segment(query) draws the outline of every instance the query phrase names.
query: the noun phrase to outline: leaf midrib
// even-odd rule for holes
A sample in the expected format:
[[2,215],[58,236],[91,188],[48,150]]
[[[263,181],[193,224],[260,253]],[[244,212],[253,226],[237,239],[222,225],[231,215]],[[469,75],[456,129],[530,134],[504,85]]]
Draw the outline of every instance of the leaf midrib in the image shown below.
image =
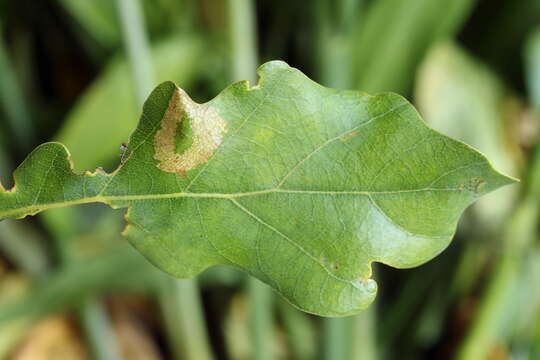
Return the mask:
[[300,190],[276,188],[257,191],[234,193],[193,193],[185,192],[158,194],[132,195],[115,195],[103,196],[103,195],[62,202],[39,204],[8,210],[0,213],[0,217],[13,215],[26,211],[31,212],[37,210],[44,210],[48,209],[81,204],[94,203],[96,202],[108,204],[115,201],[131,201],[178,198],[211,198],[232,199],[241,197],[256,196],[277,193],[307,195],[328,195],[332,196],[345,195],[370,196],[375,195],[385,195],[409,193],[422,192],[454,192],[467,191],[469,190],[454,188],[428,188],[404,190],[384,191],[336,191],[314,190]]

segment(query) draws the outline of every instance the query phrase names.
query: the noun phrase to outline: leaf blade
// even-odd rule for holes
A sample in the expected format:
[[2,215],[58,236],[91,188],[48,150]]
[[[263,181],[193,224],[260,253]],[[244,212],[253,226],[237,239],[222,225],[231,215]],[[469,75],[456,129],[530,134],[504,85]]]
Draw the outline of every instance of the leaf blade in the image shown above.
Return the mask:
[[[258,69],[262,80],[252,88],[246,82],[234,83],[207,104],[196,104],[170,81],[156,88],[145,104],[140,122],[130,140],[125,161],[111,175],[99,170],[79,176],[72,174],[68,151],[58,143],[45,144],[35,150],[15,172],[16,190],[0,192],[0,216],[34,213],[51,204],[93,202],[103,202],[115,207],[129,207],[125,234],[139,251],[156,266],[178,277],[192,277],[212,265],[225,264],[239,267],[269,284],[294,305],[305,311],[327,316],[346,316],[362,310],[375,298],[377,286],[371,277],[371,262],[376,261],[402,268],[416,266],[438,255],[450,242],[461,212],[479,196],[514,181],[493,169],[485,157],[462,143],[450,139],[427,127],[412,106],[402,97],[392,94],[367,95],[362,93],[324,88],[282,62],[270,62]],[[189,121],[193,130],[192,146],[178,155],[173,140],[163,156],[163,136],[176,136],[176,124],[172,119]],[[165,155],[171,166],[159,166]]]

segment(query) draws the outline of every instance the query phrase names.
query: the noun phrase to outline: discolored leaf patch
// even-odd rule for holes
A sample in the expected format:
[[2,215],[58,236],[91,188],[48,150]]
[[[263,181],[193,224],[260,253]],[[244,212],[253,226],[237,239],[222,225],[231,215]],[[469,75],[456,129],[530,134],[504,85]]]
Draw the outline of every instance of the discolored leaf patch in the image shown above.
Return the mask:
[[226,127],[225,121],[219,116],[218,111],[210,106],[197,104],[181,89],[176,89],[172,95],[162,121],[160,130],[154,136],[154,159],[159,160],[158,168],[164,171],[175,173],[184,176],[187,171],[192,170],[209,159],[221,143]]

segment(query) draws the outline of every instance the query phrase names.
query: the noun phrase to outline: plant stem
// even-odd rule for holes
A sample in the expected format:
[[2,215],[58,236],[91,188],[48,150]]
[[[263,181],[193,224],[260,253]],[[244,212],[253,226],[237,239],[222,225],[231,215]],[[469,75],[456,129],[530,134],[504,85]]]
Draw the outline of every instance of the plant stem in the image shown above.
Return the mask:
[[278,303],[279,308],[282,318],[284,328],[286,332],[289,346],[291,349],[291,358],[299,360],[309,360],[315,358],[316,342],[315,330],[312,326],[310,319],[306,314],[295,308],[285,301],[281,299]]
[[352,318],[351,340],[352,344],[351,359],[357,359],[368,360],[377,359],[378,355],[375,333],[376,309],[376,304],[372,304],[370,307]]
[[144,19],[141,7],[139,0],[117,0],[117,7],[120,20],[125,47],[132,70],[132,76],[138,102],[142,105],[155,84],[154,69],[149,48],[148,40],[146,35]]
[[255,11],[252,0],[229,0],[229,6],[228,6],[231,54],[231,74],[233,81],[248,80],[254,85],[257,79],[256,72],[258,52],[256,44],[257,38]]
[[115,340],[115,336],[110,326],[108,316],[102,304],[96,298],[86,298],[79,314],[88,341],[92,350],[94,359],[101,360],[121,360],[120,351]]
[[323,352],[323,359],[331,360],[334,359],[350,359],[351,341],[351,327],[352,323],[351,318],[324,318],[322,324]]
[[180,359],[187,359],[202,360],[213,359],[208,344],[204,316],[197,284],[194,280],[180,280],[167,276],[163,276],[160,297],[160,304],[164,315],[165,323],[175,358]]
[[[172,279],[163,274],[157,280],[166,284],[165,291],[160,291],[158,294],[167,328],[169,342],[177,358],[199,360],[211,359],[212,357],[203,316],[204,312],[202,308],[197,281],[193,279]],[[146,98],[155,84],[154,70],[149,47],[142,10],[139,0],[117,0],[117,4],[125,46],[132,71],[132,76],[138,102],[142,106]]]
[[[231,54],[231,76],[233,81],[248,80],[253,86],[256,82],[257,51],[256,42],[256,22],[254,5],[252,0],[228,0],[228,8]],[[247,283],[250,329],[252,336],[252,358],[258,360],[271,359],[273,314],[272,308],[273,304],[271,290],[257,279],[248,276]]]
[[354,33],[361,19],[361,11],[364,4],[364,0],[339,0],[335,1],[325,0],[318,0],[315,9],[315,20],[317,31],[317,68],[320,80],[324,84],[331,87],[343,89],[349,89],[354,86],[352,79],[353,67]]
[[49,262],[42,238],[34,230],[23,223],[17,222],[11,219],[5,219],[0,224],[0,246],[1,252],[8,256],[11,261],[24,273],[35,279],[42,279],[46,274],[49,269]]
[[247,281],[247,285],[249,313],[249,326],[252,338],[252,358],[257,360],[272,359],[271,351],[273,343],[272,338],[273,316],[273,297],[270,289],[264,284],[257,279],[250,276]]
[[538,222],[537,220],[540,208],[537,204],[537,199],[526,197],[504,226],[504,248],[493,271],[493,275],[475,314],[470,330],[458,352],[457,360],[465,360],[482,359],[487,358],[493,347],[503,335],[504,323],[508,310],[512,308],[512,301],[520,276],[520,268],[524,252],[536,238],[535,231]]

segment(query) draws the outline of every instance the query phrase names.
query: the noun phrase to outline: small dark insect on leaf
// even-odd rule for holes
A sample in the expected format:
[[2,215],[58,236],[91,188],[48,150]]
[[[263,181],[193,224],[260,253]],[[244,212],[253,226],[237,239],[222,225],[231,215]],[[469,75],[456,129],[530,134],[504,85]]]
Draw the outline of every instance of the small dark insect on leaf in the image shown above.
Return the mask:
[[128,147],[127,142],[122,142],[120,146],[120,149],[122,153],[120,162],[123,163],[124,163],[124,161],[126,153]]

